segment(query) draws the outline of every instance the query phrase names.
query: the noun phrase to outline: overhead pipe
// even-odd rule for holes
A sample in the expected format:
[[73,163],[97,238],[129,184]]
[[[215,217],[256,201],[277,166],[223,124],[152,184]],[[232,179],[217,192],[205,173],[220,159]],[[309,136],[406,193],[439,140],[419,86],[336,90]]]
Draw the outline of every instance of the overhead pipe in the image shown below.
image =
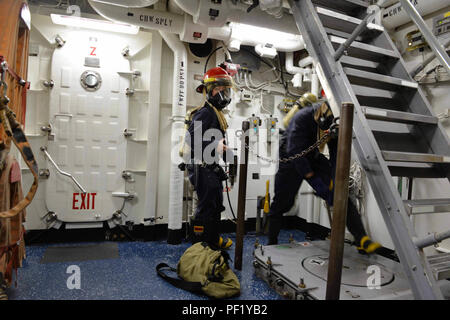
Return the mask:
[[392,5],[398,2],[398,0],[377,0],[379,1],[375,4],[381,8],[384,8]]
[[[382,23],[385,28],[389,29],[393,29],[408,23],[411,22],[411,18],[407,12],[402,7],[401,3],[398,2],[390,6],[389,6],[382,10]],[[415,7],[419,14],[423,16],[431,14],[448,6],[448,0],[415,0]]]
[[[249,6],[239,2],[234,3],[231,1],[222,1],[222,3],[213,5],[210,0],[172,0],[178,7],[193,17],[193,22],[209,27],[220,27],[225,26],[227,22],[232,22],[243,23],[295,34],[300,34],[295,24],[295,21],[292,15],[286,15],[281,19],[275,17],[275,16],[265,12],[258,7],[249,12],[247,10]],[[208,13],[211,6],[212,7],[219,10],[219,15],[215,20],[211,20]]]
[[[191,36],[185,32],[191,29],[194,24],[190,16],[177,14],[145,8],[125,8],[115,5],[110,5],[100,2],[103,0],[88,0],[93,9],[100,15],[106,19],[118,22],[135,25],[143,28],[168,32],[178,34],[183,40]],[[262,34],[259,38],[244,32],[239,32],[240,25],[236,24],[232,29],[230,26],[216,27],[206,27],[201,28],[202,38],[198,39],[198,43],[203,43],[208,38],[224,41],[230,48],[230,44],[234,44],[236,52],[241,45],[255,46],[259,44],[267,45],[267,41]],[[304,41],[297,31],[295,36],[280,43],[273,43],[273,48],[281,52],[294,51],[301,50],[304,46]],[[177,3],[184,11],[189,3],[189,1],[183,2],[184,6]],[[265,18],[270,18],[267,14]]]
[[317,98],[321,97],[318,95],[320,94],[319,89],[319,81],[318,76],[315,70],[313,70],[311,76],[311,93],[313,93]]
[[121,0],[97,0],[97,2],[119,6],[123,7],[134,8],[139,8],[148,7],[158,2],[160,0],[129,0],[125,1]]
[[160,34],[174,54],[174,59],[172,105],[171,147],[170,181],[169,202],[168,241],[169,244],[181,244],[182,234],[183,199],[184,173],[177,167],[182,161],[179,156],[178,151],[178,145],[184,132],[184,119],[186,112],[187,86],[187,51],[183,43],[179,40],[177,36],[168,32],[160,31]]
[[178,34],[183,33],[185,17],[182,15],[170,13],[166,11],[161,11],[145,8],[124,8],[116,5],[106,4],[100,1],[103,0],[88,0],[89,3],[94,10],[101,16],[106,19],[127,24],[135,25],[143,28],[163,31]]
[[199,0],[184,0],[180,1],[175,0],[171,1],[169,1],[175,3],[177,6],[185,12],[192,16],[195,16],[199,8]]
[[304,58],[300,60],[299,59],[298,65],[299,67],[304,68],[309,65],[313,64],[314,60],[311,56],[308,56]]
[[240,50],[240,46],[243,45],[256,47],[258,45],[264,45],[268,44],[278,52],[289,52],[301,50],[305,48],[303,37],[297,34],[292,36],[290,39],[284,39],[284,41],[269,43],[266,36],[263,31],[258,34],[246,32],[245,27],[238,23],[233,23],[233,24],[218,28],[212,27],[208,29],[208,38],[210,38],[223,41],[231,52],[236,52]]
[[284,14],[284,10],[283,5],[281,0],[260,0],[260,8],[264,11],[278,19],[282,18]]
[[305,68],[295,67],[293,61],[293,52],[286,52],[285,65],[286,71],[291,74],[295,75],[296,74],[304,74],[308,72]]

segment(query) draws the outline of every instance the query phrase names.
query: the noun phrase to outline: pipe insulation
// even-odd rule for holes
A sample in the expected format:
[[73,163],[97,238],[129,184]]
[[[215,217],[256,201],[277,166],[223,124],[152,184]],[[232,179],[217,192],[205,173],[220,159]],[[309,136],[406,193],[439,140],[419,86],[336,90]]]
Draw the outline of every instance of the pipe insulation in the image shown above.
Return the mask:
[[[233,3],[233,1],[223,1],[197,0],[172,0],[178,7],[193,17],[194,23],[209,27],[220,27],[225,26],[227,22],[232,22],[243,23],[295,34],[299,34],[295,21],[292,15],[283,15],[283,19],[277,18],[280,13],[271,12],[269,13],[261,10],[260,5],[247,13],[249,6],[239,1]],[[218,15],[212,20],[209,14],[210,10],[215,10]]]
[[273,48],[277,51],[282,52],[296,51],[304,49],[305,45],[302,36],[298,34],[293,34],[287,33],[247,24],[235,23],[233,22],[226,26],[218,28],[216,27],[212,27],[208,28],[208,38],[210,38],[223,41],[227,46],[229,50],[233,52],[239,51],[241,45],[252,46],[254,47],[258,45],[267,46]]
[[301,68],[304,68],[309,65],[312,65],[314,60],[311,56],[309,56],[307,57],[302,59],[298,62],[298,66]]
[[126,8],[115,5],[111,5],[100,2],[97,0],[88,0],[89,3],[94,10],[101,16],[106,19],[127,24],[135,25],[143,28],[163,31],[171,33],[180,34],[184,28],[184,16],[167,12],[144,8]]
[[[138,26],[144,28],[178,34],[183,41],[194,42],[194,40],[191,36],[195,33],[201,34],[201,38],[195,39],[195,43],[205,43],[208,38],[224,41],[228,47],[232,47],[239,51],[240,45],[257,46],[255,45],[272,46],[275,50],[283,52],[300,50],[304,48],[304,42],[302,36],[298,32],[292,33],[285,31],[272,30],[267,28],[269,25],[262,28],[243,21],[240,23],[233,23],[232,26],[226,25],[219,27],[204,26],[200,27],[194,24],[191,16],[177,14],[145,8],[125,8],[120,6],[105,4],[99,0],[88,0],[93,9],[100,15],[106,19],[114,21]],[[267,20],[270,16],[264,13],[265,19]],[[186,6],[180,6],[184,11]]]
[[149,93],[148,98],[149,100],[147,118],[148,118],[148,145],[153,147],[146,149],[147,157],[147,165],[146,169],[147,173],[145,177],[145,213],[148,218],[157,218],[158,175],[159,171],[159,153],[154,151],[159,149],[160,115],[160,93],[161,83],[160,79],[161,69],[162,45],[162,38],[158,32],[154,31],[152,34],[150,53],[150,67],[149,71],[150,79]]
[[125,0],[127,1],[119,0],[95,0],[98,2],[125,7],[131,8],[131,7],[135,8],[139,8],[148,7],[158,2],[160,0]]
[[184,172],[177,167],[182,161],[178,153],[180,143],[184,134],[184,117],[186,113],[187,85],[187,51],[184,44],[180,41],[176,35],[160,30],[160,34],[174,54],[174,59],[172,105],[171,147],[170,183],[169,202],[169,217],[168,226],[169,232],[172,230],[181,230],[182,226]]
[[318,98],[320,98],[319,85],[319,81],[317,73],[316,73],[314,69],[311,76],[311,93],[312,93]]
[[[285,67],[287,72],[291,74],[304,74],[308,72],[307,69],[298,67],[295,67],[293,61],[293,52],[286,52]],[[304,47],[304,42],[303,45]]]
[[[393,29],[403,25],[411,21],[410,17],[407,13],[402,7],[400,2],[398,2],[390,6],[389,6],[382,10],[382,25],[388,29]],[[411,3],[413,3],[416,9],[421,16],[424,16],[435,12],[448,6],[449,4],[448,0],[415,0]]]

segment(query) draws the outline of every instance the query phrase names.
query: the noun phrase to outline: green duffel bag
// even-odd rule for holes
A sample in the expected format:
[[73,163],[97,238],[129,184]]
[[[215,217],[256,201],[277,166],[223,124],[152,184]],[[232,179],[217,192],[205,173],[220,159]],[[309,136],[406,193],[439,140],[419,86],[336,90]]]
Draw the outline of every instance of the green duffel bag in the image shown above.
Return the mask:
[[[198,242],[187,249],[182,256],[179,261],[176,269],[171,267],[164,263],[160,263],[156,268],[158,275],[175,286],[195,293],[202,293],[214,298],[220,299],[233,297],[240,294],[240,284],[238,278],[229,266],[228,262],[230,258],[227,252],[223,250],[213,250],[205,242]],[[167,268],[171,271],[176,271],[179,278],[170,277],[162,271]]]

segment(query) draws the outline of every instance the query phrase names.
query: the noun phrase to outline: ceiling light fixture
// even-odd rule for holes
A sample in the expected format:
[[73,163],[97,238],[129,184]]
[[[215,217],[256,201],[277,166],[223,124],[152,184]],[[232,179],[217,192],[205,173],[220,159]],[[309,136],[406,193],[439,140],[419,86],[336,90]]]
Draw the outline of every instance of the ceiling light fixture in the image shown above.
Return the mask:
[[116,32],[130,34],[137,34],[139,31],[139,27],[132,25],[113,22],[112,21],[91,19],[82,17],[71,16],[55,14],[50,14],[53,24],[55,24],[83,28],[99,30],[103,31]]

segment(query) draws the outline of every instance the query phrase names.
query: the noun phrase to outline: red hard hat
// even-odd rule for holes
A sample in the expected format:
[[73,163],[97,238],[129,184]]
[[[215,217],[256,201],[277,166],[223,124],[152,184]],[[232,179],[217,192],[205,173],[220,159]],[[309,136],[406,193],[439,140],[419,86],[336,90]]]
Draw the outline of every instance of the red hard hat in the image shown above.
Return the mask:
[[197,93],[202,93],[205,86],[210,86],[214,87],[219,86],[223,86],[232,87],[233,85],[232,77],[222,68],[220,67],[216,67],[211,69],[210,69],[204,74],[202,82],[196,89]]

